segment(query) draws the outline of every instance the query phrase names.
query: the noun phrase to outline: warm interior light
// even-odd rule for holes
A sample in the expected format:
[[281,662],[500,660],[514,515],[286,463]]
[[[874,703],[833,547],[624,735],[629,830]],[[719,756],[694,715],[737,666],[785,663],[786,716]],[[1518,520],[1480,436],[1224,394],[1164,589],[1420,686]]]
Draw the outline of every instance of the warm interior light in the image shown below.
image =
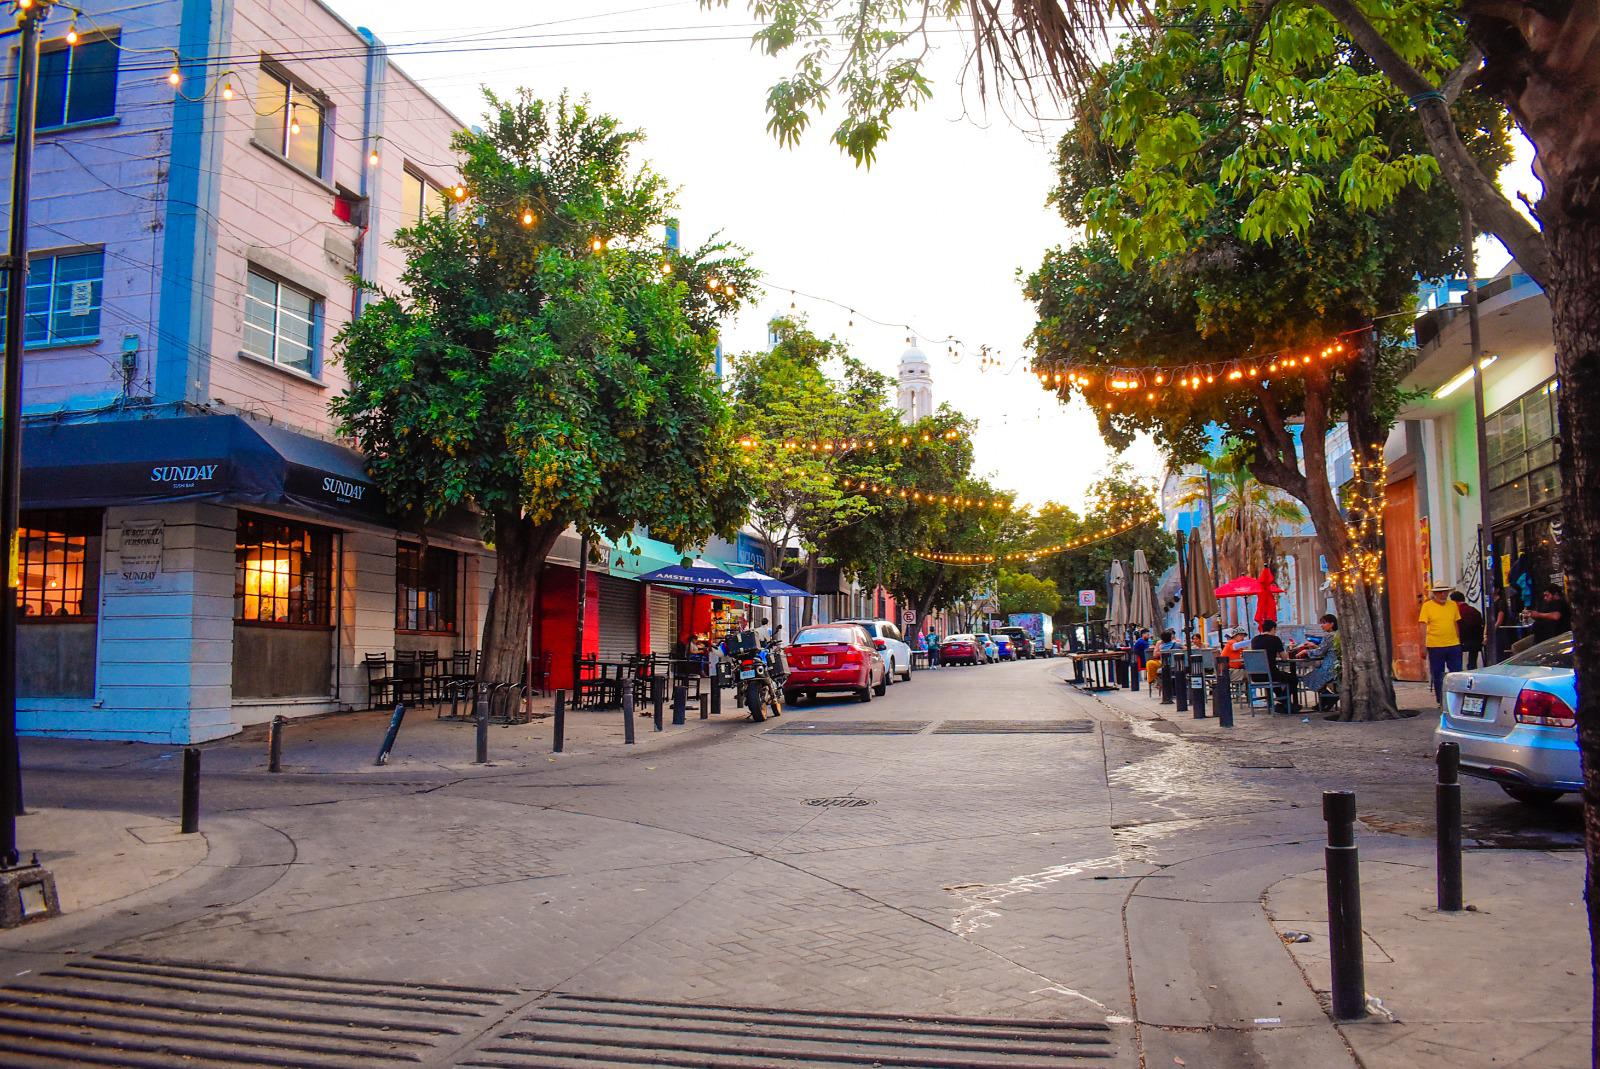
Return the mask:
[[[1435,399],[1443,399],[1453,393],[1472,379],[1473,369],[1470,365],[1436,390],[1433,395]],[[1485,369],[1498,360],[1498,355],[1492,355],[1480,360],[1478,366],[1480,370]]]

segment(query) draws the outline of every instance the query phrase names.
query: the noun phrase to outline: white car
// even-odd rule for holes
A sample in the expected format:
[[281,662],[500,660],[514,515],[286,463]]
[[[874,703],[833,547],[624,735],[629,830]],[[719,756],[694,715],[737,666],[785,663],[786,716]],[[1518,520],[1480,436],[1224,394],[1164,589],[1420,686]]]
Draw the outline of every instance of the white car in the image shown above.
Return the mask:
[[897,626],[892,621],[862,619],[839,622],[857,624],[863,628],[883,655],[887,671],[887,677],[891,681],[897,677],[903,681],[910,681],[912,676],[911,648],[903,638]]

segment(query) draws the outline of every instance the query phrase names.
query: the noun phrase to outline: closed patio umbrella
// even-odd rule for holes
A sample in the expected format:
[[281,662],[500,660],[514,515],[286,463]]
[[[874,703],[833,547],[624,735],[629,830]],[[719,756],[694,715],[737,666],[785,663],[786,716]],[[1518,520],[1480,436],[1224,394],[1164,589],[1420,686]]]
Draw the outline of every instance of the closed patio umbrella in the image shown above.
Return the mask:
[[1205,558],[1202,543],[1198,529],[1192,529],[1189,534],[1187,550],[1187,584],[1189,588],[1189,610],[1196,618],[1209,619],[1218,613],[1218,605],[1215,590]]
[[1151,580],[1147,557],[1142,549],[1135,549],[1132,562],[1133,578],[1130,599],[1130,626],[1136,629],[1154,629],[1156,625],[1156,610],[1153,586]]
[[1278,616],[1276,594],[1284,592],[1283,588],[1279,587],[1270,568],[1264,566],[1257,580],[1260,589],[1254,618],[1258,625],[1263,621],[1269,619],[1276,621]]
[[1120,643],[1129,625],[1130,617],[1128,572],[1120,560],[1113,560],[1110,567],[1110,603],[1108,613],[1108,623],[1111,633],[1109,637],[1114,641]]

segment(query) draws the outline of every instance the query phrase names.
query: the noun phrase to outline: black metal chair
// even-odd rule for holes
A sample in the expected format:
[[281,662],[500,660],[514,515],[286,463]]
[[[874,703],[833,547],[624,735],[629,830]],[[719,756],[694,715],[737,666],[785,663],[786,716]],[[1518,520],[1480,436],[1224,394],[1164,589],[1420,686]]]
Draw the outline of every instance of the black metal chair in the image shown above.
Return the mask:
[[385,653],[366,653],[363,662],[369,694],[369,708],[377,708],[380,704],[387,705],[394,694],[396,678],[391,670],[389,656]]
[[419,703],[423,700],[425,693],[425,683],[421,674],[421,664],[416,650],[398,650],[395,655],[393,664],[392,685],[395,701],[404,701],[410,695]]

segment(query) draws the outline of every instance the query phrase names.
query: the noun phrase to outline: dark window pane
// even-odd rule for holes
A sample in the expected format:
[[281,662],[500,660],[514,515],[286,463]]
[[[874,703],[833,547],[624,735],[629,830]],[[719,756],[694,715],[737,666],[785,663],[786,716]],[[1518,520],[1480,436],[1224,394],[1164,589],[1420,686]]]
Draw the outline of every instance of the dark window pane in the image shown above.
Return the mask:
[[70,93],[68,98],[67,121],[77,122],[109,117],[115,114],[115,102],[117,79],[117,47],[111,40],[99,39],[77,45],[72,55]]
[[68,66],[70,61],[70,49],[58,49],[41,53],[39,59],[36,125],[41,128],[58,126],[65,122]]

